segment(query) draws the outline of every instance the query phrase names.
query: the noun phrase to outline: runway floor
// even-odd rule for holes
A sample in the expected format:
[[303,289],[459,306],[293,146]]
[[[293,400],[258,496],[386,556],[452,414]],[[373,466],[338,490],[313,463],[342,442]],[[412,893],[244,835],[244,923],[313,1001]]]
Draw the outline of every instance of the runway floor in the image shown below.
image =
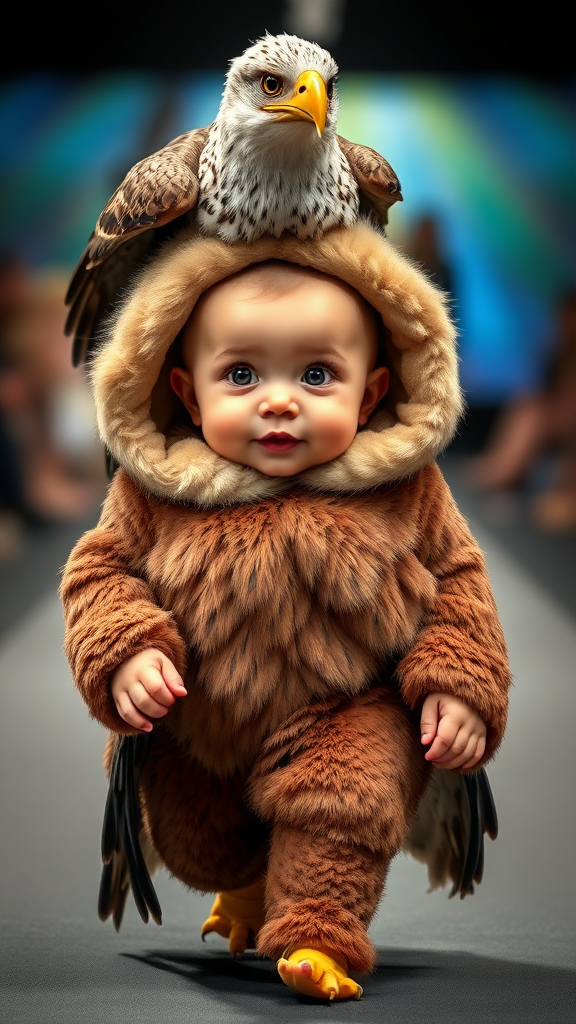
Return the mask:
[[576,839],[573,750],[576,726],[576,614],[572,539],[554,548],[559,566],[555,579],[522,553],[521,524],[494,518],[460,484],[457,471],[446,465],[446,476],[486,555],[492,583],[508,643],[514,679],[507,736],[489,771],[501,822],[498,840],[487,843],[485,875],[473,898],[448,900],[447,890],[428,894],[425,868],[402,854],[393,864],[385,896],[369,931],[378,951],[378,968],[365,982],[362,1001],[324,1005],[297,998],[280,981],[272,964],[249,955],[235,962],[220,937],[203,945],[199,931],[213,897],[193,894],[163,873],[156,881],[165,923],[144,925],[131,902],[120,933],[96,918],[96,899],[100,870],[100,831],[106,788],[100,764],[105,731],[91,719],[73,687],[62,649],[62,613],[56,593],[58,569],[85,523],[57,529],[32,538],[19,563],[1,569],[2,613],[0,618],[1,740],[2,971],[1,1020],[7,1024],[83,1024],[183,1022],[316,1021],[328,1010],[340,1020],[480,1024],[496,1021],[542,1024],[572,1024],[576,1019]]

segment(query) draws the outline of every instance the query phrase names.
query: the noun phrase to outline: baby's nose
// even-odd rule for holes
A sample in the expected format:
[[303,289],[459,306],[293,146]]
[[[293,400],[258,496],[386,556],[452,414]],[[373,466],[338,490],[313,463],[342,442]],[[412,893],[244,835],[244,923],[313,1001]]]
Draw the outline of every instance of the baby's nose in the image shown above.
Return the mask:
[[299,406],[294,396],[288,388],[280,387],[275,387],[270,389],[260,403],[258,411],[261,416],[282,415],[288,415],[295,418],[299,413]]

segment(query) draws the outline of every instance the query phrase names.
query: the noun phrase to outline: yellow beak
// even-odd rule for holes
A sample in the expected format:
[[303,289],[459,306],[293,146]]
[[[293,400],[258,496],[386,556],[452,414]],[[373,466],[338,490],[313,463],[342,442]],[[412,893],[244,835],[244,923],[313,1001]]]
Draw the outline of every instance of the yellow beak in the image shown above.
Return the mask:
[[297,79],[293,95],[287,103],[272,103],[262,106],[261,110],[275,114],[278,121],[304,120],[313,121],[320,137],[324,130],[327,116],[328,100],[326,88],[324,81],[320,74],[314,70],[306,70]]

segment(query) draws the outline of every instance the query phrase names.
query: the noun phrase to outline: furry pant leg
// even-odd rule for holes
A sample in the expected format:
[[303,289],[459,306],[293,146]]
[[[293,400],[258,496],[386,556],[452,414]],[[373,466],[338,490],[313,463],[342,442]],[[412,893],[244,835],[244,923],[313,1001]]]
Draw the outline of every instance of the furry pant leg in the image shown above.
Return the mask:
[[205,892],[237,889],[256,881],[265,871],[268,834],[268,828],[247,806],[245,791],[246,777],[217,777],[184,753],[167,731],[155,728],[150,749],[141,777],[141,790],[144,807],[144,823],[151,836],[153,844],[170,872],[191,888]]
[[366,932],[381,896],[389,863],[403,843],[426,785],[430,769],[423,755],[416,721],[395,692],[379,687],[348,701],[327,701],[312,705],[293,716],[270,738],[252,774],[250,792],[253,806],[272,826],[266,885],[266,922],[258,937],[258,952],[275,959],[300,947],[324,947],[345,958],[350,968],[364,974],[374,967],[375,952]]

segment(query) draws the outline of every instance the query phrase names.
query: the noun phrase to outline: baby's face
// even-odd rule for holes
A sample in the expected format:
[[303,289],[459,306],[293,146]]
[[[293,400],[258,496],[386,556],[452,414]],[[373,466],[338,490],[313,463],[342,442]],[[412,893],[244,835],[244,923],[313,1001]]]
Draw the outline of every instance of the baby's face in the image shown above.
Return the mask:
[[336,458],[350,446],[359,426],[363,424],[388,387],[388,371],[382,367],[372,370],[376,348],[375,326],[357,295],[328,278],[305,278],[284,294],[255,295],[254,284],[240,277],[217,285],[200,302],[183,333],[183,369],[172,370],[171,382],[211,449],[226,458],[272,476],[291,476]]

